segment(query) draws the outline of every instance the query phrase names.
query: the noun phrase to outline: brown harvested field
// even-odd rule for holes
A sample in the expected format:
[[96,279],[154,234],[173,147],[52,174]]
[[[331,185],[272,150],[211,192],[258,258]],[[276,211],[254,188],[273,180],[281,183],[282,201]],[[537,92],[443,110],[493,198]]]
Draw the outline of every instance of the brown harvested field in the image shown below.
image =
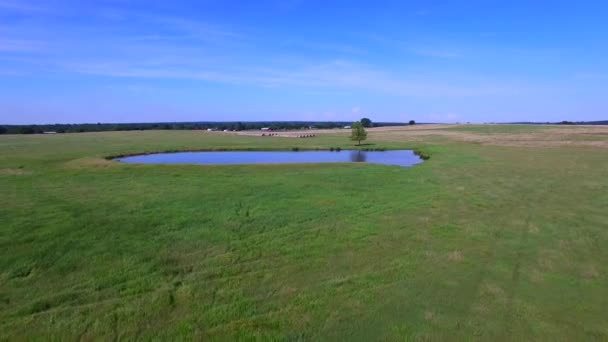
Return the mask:
[[[564,146],[588,146],[608,148],[608,126],[570,126],[548,125],[496,125],[488,124],[480,125],[458,124],[430,124],[426,125],[382,127],[368,129],[369,137],[381,141],[410,141],[414,142],[450,140],[487,145],[541,147]],[[312,134],[317,135],[332,134],[347,135],[351,133],[349,129],[326,129],[324,130],[311,130],[280,132],[272,132],[278,137],[295,138],[301,135]],[[261,136],[261,132],[246,131],[237,133],[238,135]]]
[[[544,147],[569,145],[574,146],[591,146],[608,148],[608,126],[584,126],[568,127],[552,125],[542,126],[494,125],[453,125],[449,126],[443,125],[433,125],[425,129],[413,129],[406,127],[388,129],[382,132],[381,140],[404,139],[411,139],[415,141],[427,140],[429,138],[443,138],[465,142],[489,145],[516,146],[535,146]],[[495,129],[501,131],[495,133]]]

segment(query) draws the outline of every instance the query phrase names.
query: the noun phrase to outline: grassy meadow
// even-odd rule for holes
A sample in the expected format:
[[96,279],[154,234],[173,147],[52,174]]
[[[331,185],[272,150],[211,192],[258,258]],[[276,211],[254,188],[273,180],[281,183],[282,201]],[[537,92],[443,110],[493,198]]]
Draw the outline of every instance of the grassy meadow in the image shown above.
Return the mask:
[[185,131],[159,131],[0,136],[0,340],[48,339],[57,340],[93,339],[318,340],[608,340],[608,129],[524,127],[448,126],[421,126],[413,128],[371,129],[366,148],[419,148],[432,156],[427,162],[410,168],[369,164],[228,165],[224,166],[123,164],[103,158],[111,155],[184,149],[278,149],[353,148],[346,132],[319,132],[315,138],[302,139]]

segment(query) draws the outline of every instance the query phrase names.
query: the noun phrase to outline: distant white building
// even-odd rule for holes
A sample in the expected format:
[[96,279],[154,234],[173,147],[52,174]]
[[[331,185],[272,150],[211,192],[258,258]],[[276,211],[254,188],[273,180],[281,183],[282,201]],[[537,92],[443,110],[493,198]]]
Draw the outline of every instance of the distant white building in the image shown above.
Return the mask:
[[269,127],[265,127],[261,128],[261,131],[271,131],[271,128]]
[[52,131],[47,131],[43,132],[43,134],[55,134],[58,132]]
[[345,129],[351,129],[351,126],[347,125],[347,126],[342,127]]

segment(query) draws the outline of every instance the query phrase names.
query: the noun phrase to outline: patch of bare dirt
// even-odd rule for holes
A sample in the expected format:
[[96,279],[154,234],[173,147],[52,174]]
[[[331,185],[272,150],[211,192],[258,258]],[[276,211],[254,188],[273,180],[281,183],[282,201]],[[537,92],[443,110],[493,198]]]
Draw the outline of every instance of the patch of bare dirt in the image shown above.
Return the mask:
[[428,321],[435,321],[436,317],[435,313],[429,310],[426,310],[424,314],[424,319]]
[[593,279],[598,277],[599,276],[599,272],[595,266],[593,265],[586,265],[582,270],[581,272],[581,276],[586,279]]
[[67,162],[64,167],[71,169],[76,168],[106,168],[115,165],[115,162],[113,161],[102,158],[88,157],[77,159]]
[[464,256],[462,252],[460,251],[453,251],[448,254],[448,260],[458,262],[464,260]]
[[23,169],[24,168],[4,168],[0,169],[0,175],[5,176],[18,176],[31,175],[32,173],[31,171]]

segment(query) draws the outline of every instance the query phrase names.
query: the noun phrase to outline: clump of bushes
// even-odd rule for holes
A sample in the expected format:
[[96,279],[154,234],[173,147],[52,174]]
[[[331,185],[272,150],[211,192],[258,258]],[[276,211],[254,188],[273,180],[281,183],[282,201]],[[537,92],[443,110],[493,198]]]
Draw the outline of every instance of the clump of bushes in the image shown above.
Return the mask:
[[421,159],[426,160],[430,159],[430,155],[427,153],[418,149],[416,149],[414,150],[414,154],[415,154],[421,158]]
[[29,309],[29,313],[32,314],[48,311],[52,306],[49,302],[45,301],[37,301],[32,304]]
[[296,152],[300,150],[299,149],[298,147],[292,147],[292,151]]

